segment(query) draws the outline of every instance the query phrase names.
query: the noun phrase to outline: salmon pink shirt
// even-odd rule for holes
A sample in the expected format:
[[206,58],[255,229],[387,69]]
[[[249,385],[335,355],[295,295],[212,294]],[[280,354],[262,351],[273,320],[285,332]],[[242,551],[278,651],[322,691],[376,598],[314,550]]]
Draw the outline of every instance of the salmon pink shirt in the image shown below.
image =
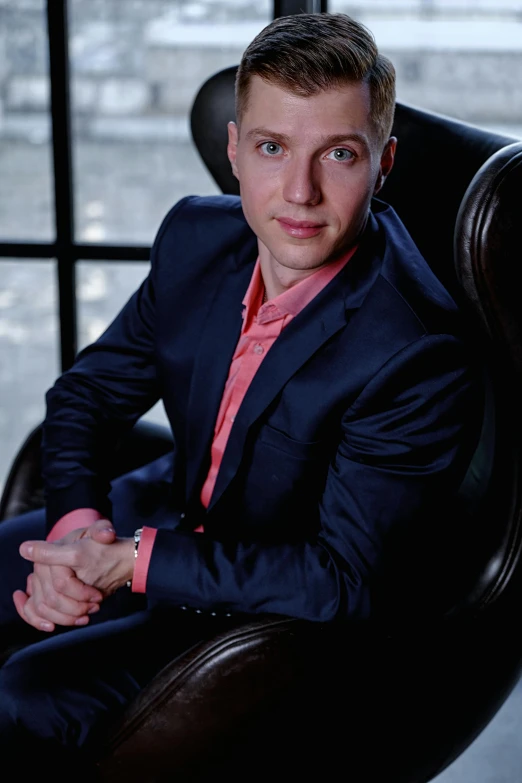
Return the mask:
[[[258,258],[255,265],[250,283],[242,303],[243,309],[243,323],[241,333],[231,363],[216,422],[211,450],[211,463],[200,497],[203,507],[208,508],[226,446],[235,418],[249,386],[264,358],[276,339],[290,322],[344,267],[355,251],[355,246],[346,255],[320,269],[273,299],[263,303],[265,288]],[[132,583],[133,592],[145,593],[146,589],[147,574],[156,534],[156,528],[143,527]],[[77,509],[63,516],[54,526],[48,536],[49,541],[57,540],[73,529],[88,526],[103,516],[95,509]],[[195,532],[204,532],[202,525]]]

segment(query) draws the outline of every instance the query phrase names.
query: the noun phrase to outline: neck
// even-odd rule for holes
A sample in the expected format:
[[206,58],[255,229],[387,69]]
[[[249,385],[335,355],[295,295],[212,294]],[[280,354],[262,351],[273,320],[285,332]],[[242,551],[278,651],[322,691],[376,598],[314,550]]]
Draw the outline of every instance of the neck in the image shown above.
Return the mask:
[[261,273],[265,287],[265,301],[272,299],[288,290],[317,271],[317,269],[297,270],[289,269],[280,265],[269,252],[266,247],[259,243],[259,256]]

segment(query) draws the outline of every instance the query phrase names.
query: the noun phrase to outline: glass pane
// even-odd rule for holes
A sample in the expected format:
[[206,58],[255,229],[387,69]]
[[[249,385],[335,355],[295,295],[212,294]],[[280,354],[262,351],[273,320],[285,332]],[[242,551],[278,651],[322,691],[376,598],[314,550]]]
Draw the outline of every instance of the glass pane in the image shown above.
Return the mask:
[[[79,350],[97,339],[114,318],[147,275],[150,265],[146,262],[78,262],[77,267],[78,340]],[[161,423],[167,422],[162,404],[158,403],[144,418]]]
[[193,146],[189,134],[189,108],[201,83],[215,71],[239,62],[242,52],[252,37],[269,22],[272,12],[271,0],[253,3],[248,0],[100,0],[93,2],[69,0],[74,145],[76,224],[77,237],[82,241],[151,243],[162,218],[173,203],[189,193],[202,195],[218,192]]
[[522,0],[358,0],[357,4],[348,0],[329,0],[329,10],[351,14],[372,31],[382,52],[390,57],[397,70],[397,100],[441,113],[518,138],[522,138]]
[[44,394],[55,380],[59,370],[57,305],[55,279],[55,265],[53,261],[41,261],[9,260],[1,259],[0,264],[0,488],[2,487],[14,456],[32,429],[42,420],[45,410]]
[[2,0],[0,7],[0,240],[49,240],[54,238],[54,211],[52,190],[47,37],[44,0]]

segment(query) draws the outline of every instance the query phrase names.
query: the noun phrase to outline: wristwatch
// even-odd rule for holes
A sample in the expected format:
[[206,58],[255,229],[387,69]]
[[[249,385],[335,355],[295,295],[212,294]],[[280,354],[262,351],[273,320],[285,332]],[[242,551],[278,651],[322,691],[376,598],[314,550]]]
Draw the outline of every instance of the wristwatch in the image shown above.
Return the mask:
[[[138,528],[134,534],[134,556],[136,560],[137,559],[140,540],[141,540],[142,528]],[[129,589],[132,585],[132,579],[127,581],[127,586]]]

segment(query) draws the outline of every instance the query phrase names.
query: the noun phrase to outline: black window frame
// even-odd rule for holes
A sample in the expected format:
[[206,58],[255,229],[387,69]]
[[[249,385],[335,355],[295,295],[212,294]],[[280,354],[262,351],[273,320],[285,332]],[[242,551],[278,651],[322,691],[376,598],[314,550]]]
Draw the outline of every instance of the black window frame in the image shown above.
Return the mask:
[[[49,67],[52,150],[52,169],[54,188],[55,240],[47,242],[0,242],[0,265],[3,258],[19,258],[37,260],[55,259],[57,271],[60,367],[62,372],[71,367],[77,354],[77,316],[76,271],[78,261],[149,261],[151,245],[85,243],[75,242],[74,188],[71,127],[69,45],[68,0],[47,0],[46,7]],[[327,11],[327,0],[273,0],[273,18],[285,15],[307,12],[312,13]]]

